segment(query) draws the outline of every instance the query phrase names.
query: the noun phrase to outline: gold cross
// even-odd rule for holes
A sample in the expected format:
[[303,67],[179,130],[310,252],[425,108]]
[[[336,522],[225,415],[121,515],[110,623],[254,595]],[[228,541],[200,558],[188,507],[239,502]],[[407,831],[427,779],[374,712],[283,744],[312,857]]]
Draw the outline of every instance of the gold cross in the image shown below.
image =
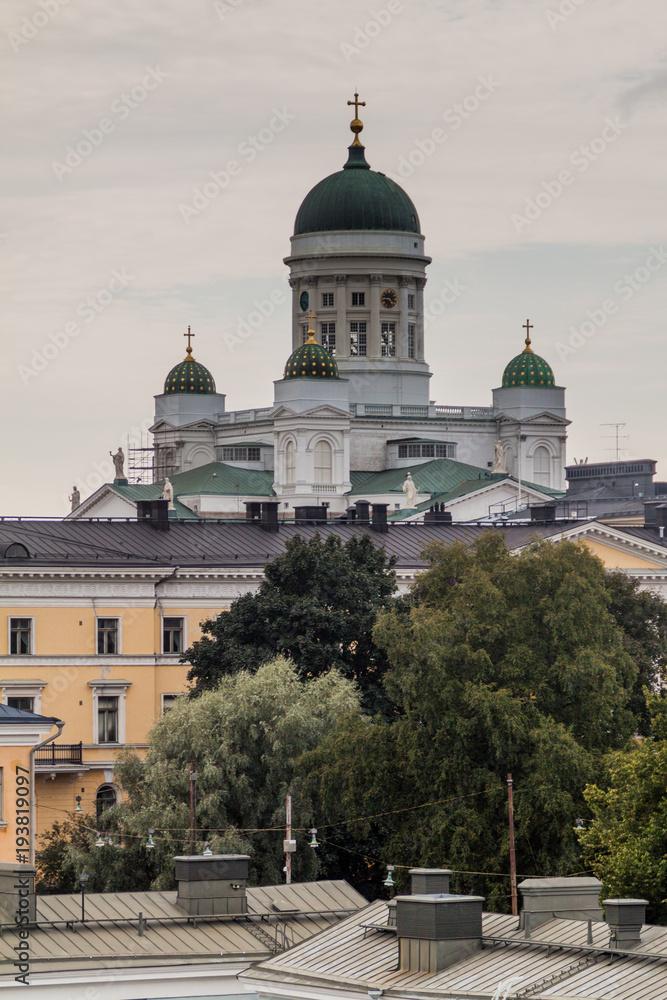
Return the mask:
[[354,97],[354,101],[347,100],[347,105],[354,105],[355,109],[355,118],[359,119],[358,118],[358,110],[359,106],[366,106],[366,101],[358,101],[358,92],[355,91]]
[[532,324],[531,325],[529,320],[527,320],[525,324],[524,324],[522,328],[526,329],[527,333],[527,337],[530,337],[530,329],[534,328]]
[[188,325],[188,331],[183,335],[188,338],[188,342],[187,351],[188,354],[192,353],[191,342],[191,338],[195,336],[195,335],[191,333],[191,329]]

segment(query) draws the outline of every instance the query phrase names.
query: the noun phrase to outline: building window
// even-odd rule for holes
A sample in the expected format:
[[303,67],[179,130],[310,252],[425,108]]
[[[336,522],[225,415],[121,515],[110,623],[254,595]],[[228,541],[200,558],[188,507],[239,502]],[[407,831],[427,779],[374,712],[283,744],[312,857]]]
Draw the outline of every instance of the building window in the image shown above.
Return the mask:
[[222,447],[222,462],[233,461],[241,461],[258,462],[261,458],[260,447],[250,446],[246,447]]
[[413,310],[415,309],[415,294],[411,293],[408,293],[407,300],[408,305],[408,309]]
[[352,307],[361,307],[365,306],[365,292],[352,292]]
[[183,697],[183,693],[162,693],[162,714],[164,715],[173,708],[178,700]]
[[353,357],[357,356],[361,357],[365,357],[367,353],[367,323],[364,321],[355,321],[350,323],[350,355]]
[[308,339],[308,324],[301,324],[302,344],[305,344]]
[[117,654],[119,651],[119,619],[115,618],[97,618],[97,654]]
[[294,443],[291,440],[286,443],[285,456],[286,482],[289,484],[294,484],[296,476],[296,452]]
[[8,707],[28,712],[34,712],[34,700],[32,697],[18,696],[9,696],[7,699],[7,703]]
[[163,653],[182,653],[184,646],[184,619],[180,617],[163,617]]
[[414,359],[415,355],[415,338],[416,324],[408,324],[408,342],[407,344],[408,358]]
[[335,356],[335,322],[320,323],[321,344],[324,349],[334,356]]
[[382,357],[395,357],[396,353],[395,345],[396,341],[396,322],[381,322],[381,353]]
[[447,443],[443,444],[418,443],[416,444],[402,444],[398,446],[398,458],[416,458],[420,457],[431,458],[451,458],[455,457],[455,445]]
[[314,480],[315,484],[331,484],[332,478],[332,452],[331,445],[325,441],[318,441],[315,446],[314,451]]
[[96,794],[96,817],[98,821],[104,812],[111,807],[116,805],[117,800],[116,791],[112,786],[107,784],[99,787]]
[[536,484],[549,486],[550,478],[550,466],[551,464],[549,450],[544,446],[540,446],[535,449],[533,456],[533,477]]
[[10,655],[28,655],[32,653],[32,618],[10,618]]
[[98,720],[98,743],[119,743],[118,734],[119,696],[100,695],[97,702]]
[[334,307],[334,293],[330,292],[322,293],[322,307]]

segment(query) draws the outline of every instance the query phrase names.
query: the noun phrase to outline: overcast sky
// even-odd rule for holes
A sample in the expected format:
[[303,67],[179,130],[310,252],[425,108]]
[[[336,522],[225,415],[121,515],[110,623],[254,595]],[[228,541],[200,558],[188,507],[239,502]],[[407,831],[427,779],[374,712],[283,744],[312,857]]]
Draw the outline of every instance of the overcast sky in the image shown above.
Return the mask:
[[[657,458],[659,477],[667,480],[667,395],[665,170],[667,77],[664,0],[350,0],[326,3],[301,0],[148,0],[139,4],[120,0],[5,0],[3,37],[6,95],[3,134],[6,186],[0,240],[4,266],[0,513],[62,516],[73,483],[86,495],[112,474],[107,453],[151,423],[154,396],[184,352],[183,332],[192,324],[196,358],[210,368],[231,409],[269,404],[291,346],[286,257],[296,209],[312,185],[343,165],[350,140],[348,98],[359,88],[368,161],[403,185],[417,206],[432,262],[426,287],[427,343],[434,400],[448,404],[489,405],[506,363],[522,349],[525,319],[534,323],[533,348],[550,362],[566,396],[570,427],[567,458],[613,458],[610,423],[620,422],[624,457]],[[247,339],[238,336],[239,325],[272,295],[279,303]]]

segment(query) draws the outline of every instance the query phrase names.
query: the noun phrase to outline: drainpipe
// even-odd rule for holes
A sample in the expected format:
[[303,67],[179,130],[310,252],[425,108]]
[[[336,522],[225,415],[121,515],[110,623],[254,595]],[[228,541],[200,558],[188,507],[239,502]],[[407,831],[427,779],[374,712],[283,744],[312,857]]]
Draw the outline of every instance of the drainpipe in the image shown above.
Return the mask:
[[35,860],[35,840],[36,836],[35,823],[36,792],[35,789],[35,768],[34,761],[36,751],[57,739],[61,734],[65,724],[63,721],[55,721],[55,724],[58,728],[58,732],[40,743],[32,747],[30,751],[30,778],[31,784],[30,807],[30,864],[34,866]]

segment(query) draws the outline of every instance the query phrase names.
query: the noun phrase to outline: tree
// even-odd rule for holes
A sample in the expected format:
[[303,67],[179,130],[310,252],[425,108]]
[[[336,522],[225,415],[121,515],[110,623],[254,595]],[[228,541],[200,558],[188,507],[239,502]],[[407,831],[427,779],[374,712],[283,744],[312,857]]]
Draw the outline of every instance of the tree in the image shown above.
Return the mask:
[[604,893],[611,898],[646,898],[649,902],[648,918],[650,922],[667,923],[667,703],[664,697],[649,699],[648,706],[652,723],[651,735],[630,749],[613,755],[607,788],[591,785],[586,789],[585,796],[593,817],[592,822],[579,834],[585,862],[603,882]]
[[[190,763],[196,770],[196,849],[199,854],[207,840],[214,852],[250,854],[250,883],[273,884],[282,882],[286,793],[293,795],[293,824],[301,830],[294,866],[296,880],[315,876],[318,856],[308,848],[303,831],[312,825],[309,801],[301,795],[301,781],[294,776],[294,762],[305,751],[312,748],[331,730],[341,713],[358,714],[358,697],[353,684],[332,670],[304,685],[293,665],[279,657],[251,674],[244,672],[222,678],[218,688],[193,699],[182,699],[152,727],[145,762],[130,750],[120,755],[115,774],[124,794],[123,803],[104,812],[95,826],[101,829],[104,842],[110,834],[115,846],[94,847],[90,838],[86,847],[72,846],[65,859],[77,877],[84,867],[90,876],[89,889],[95,891],[147,888],[166,889],[174,886],[173,856],[190,852]],[[149,829],[154,829],[154,850],[146,850]]]
[[[433,544],[425,553],[430,568],[415,583],[412,606],[381,611],[373,636],[390,660],[384,682],[400,713],[394,722],[343,719],[324,743],[306,755],[301,765],[326,823],[343,823],[344,834],[380,844],[383,861],[399,865],[442,865],[459,870],[458,887],[483,893],[500,909],[508,907],[507,879],[472,873],[509,871],[506,773],[512,772],[515,783],[516,835],[520,874],[568,874],[580,868],[579,849],[573,830],[575,819],[585,811],[584,786],[604,776],[604,754],[622,746],[638,725],[630,706],[636,671],[612,613],[604,566],[585,547],[568,543],[538,543],[512,556],[498,533],[488,532],[471,546]],[[343,845],[346,840],[332,828],[328,840]],[[376,816],[350,826],[349,816]]]
[[389,606],[395,587],[394,558],[388,560],[384,549],[377,549],[367,535],[354,536],[345,544],[334,534],[324,540],[316,534],[309,542],[298,536],[289,540],[284,554],[266,565],[264,578],[257,593],[243,596],[215,619],[203,623],[204,636],[185,652],[182,660],[193,665],[187,677],[194,683],[196,695],[216,686],[220,678],[241,670],[254,671],[277,655],[287,656],[295,665],[302,680],[318,677],[333,667],[358,684],[366,710],[373,711],[385,706],[381,683],[387,664],[386,656],[373,641],[372,632],[378,610]]

